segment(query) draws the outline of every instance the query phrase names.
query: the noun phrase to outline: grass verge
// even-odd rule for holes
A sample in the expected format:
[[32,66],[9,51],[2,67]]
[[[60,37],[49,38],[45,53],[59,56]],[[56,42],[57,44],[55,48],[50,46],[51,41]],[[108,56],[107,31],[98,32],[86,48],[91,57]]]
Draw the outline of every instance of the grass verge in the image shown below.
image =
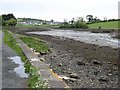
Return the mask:
[[4,42],[10,47],[20,56],[22,60],[25,64],[24,63],[25,71],[25,72],[29,74],[28,85],[29,88],[47,88],[47,84],[39,74],[38,72],[38,68],[32,66],[30,62],[28,61],[26,57],[23,53],[22,50],[17,43],[16,40],[11,33],[10,33],[6,30],[4,30]]
[[25,36],[20,36],[20,39],[23,39],[21,40],[29,46],[29,47],[34,49],[35,50],[37,51],[35,52],[49,52],[50,50],[48,46],[46,45],[44,41],[42,41],[39,39],[33,37]]

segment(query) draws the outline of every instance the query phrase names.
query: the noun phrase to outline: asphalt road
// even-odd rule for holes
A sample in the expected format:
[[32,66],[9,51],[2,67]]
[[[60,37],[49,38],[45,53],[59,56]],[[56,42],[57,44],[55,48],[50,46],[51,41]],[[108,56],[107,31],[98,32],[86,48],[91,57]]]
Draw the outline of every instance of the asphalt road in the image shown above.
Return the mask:
[[0,28],[0,89],[2,89],[2,30]]
[[20,75],[16,75],[18,74],[14,71],[14,68],[18,67],[20,65],[13,63],[15,62],[11,62],[13,61],[7,58],[10,57],[12,57],[17,55],[11,48],[6,45],[7,44],[2,43],[2,87],[3,89],[8,88],[27,88],[27,78],[22,78],[18,76]]

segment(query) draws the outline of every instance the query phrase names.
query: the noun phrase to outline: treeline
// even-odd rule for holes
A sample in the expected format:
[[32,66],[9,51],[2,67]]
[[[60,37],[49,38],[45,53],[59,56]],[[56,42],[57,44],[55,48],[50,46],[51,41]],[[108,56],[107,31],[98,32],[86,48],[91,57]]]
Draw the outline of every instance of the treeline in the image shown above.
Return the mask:
[[89,27],[87,25],[86,22],[76,21],[73,23],[69,23],[65,22],[60,25],[59,28],[81,28],[84,29]]
[[64,21],[59,27],[60,28],[82,28],[83,29],[88,28],[87,24],[84,20],[83,17],[77,17],[79,18],[74,19],[76,18],[71,18],[73,19],[67,22],[67,20],[65,18]]
[[91,24],[95,23],[106,22],[116,21],[120,21],[120,19],[110,19],[108,20],[101,20],[97,22],[87,22],[87,24]]
[[18,18],[18,20],[25,21],[31,21],[29,20],[38,21],[44,21],[40,19],[26,18]]
[[15,26],[17,24],[17,20],[13,14],[4,14],[0,16],[1,24],[3,26]]

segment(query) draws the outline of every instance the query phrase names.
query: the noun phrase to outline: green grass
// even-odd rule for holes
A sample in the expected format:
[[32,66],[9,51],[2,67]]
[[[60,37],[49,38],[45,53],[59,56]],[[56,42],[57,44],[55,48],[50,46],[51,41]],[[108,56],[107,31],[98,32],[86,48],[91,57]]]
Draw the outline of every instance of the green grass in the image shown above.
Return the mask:
[[30,62],[28,61],[26,57],[23,53],[22,50],[17,43],[15,38],[13,37],[12,33],[10,33],[6,30],[4,30],[4,42],[9,46],[20,56],[22,60],[25,64],[24,63],[25,71],[25,72],[29,74],[30,76],[28,80],[28,87],[31,88],[47,88],[47,84],[39,74],[38,72],[38,68],[32,66]]
[[44,42],[39,39],[31,37],[26,36],[22,36],[19,38],[21,38],[23,42],[24,42],[31,48],[32,48],[38,52],[49,52],[50,51],[49,47],[44,43],[46,42]]
[[98,23],[88,24],[88,27],[91,29],[98,29],[100,27],[103,29],[118,29],[118,21],[112,21],[110,22],[102,22]]
[[36,25],[28,25],[22,24],[18,24],[14,27],[16,27],[20,28],[18,27],[22,28],[20,27],[25,28],[34,28],[32,27],[37,28],[46,28],[57,27],[57,25],[50,25],[46,24]]
[[21,56],[21,59],[25,62],[26,61],[26,57],[23,53],[21,49],[17,43],[15,39],[11,33],[10,33],[6,30],[4,30],[4,35],[5,33],[4,38],[4,42],[9,46],[20,56]]

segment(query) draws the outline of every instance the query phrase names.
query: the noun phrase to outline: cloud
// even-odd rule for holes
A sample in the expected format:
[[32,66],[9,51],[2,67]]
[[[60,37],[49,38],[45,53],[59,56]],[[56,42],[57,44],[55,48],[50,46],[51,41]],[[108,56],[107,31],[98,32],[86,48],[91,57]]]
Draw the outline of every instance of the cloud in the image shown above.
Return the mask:
[[23,17],[40,18],[49,19],[62,20],[65,18],[71,19],[73,17],[84,16],[84,18],[87,14],[91,14],[102,18],[102,17],[106,16],[110,18],[117,18],[118,6],[118,0],[0,0],[1,13],[13,13],[18,17]]

